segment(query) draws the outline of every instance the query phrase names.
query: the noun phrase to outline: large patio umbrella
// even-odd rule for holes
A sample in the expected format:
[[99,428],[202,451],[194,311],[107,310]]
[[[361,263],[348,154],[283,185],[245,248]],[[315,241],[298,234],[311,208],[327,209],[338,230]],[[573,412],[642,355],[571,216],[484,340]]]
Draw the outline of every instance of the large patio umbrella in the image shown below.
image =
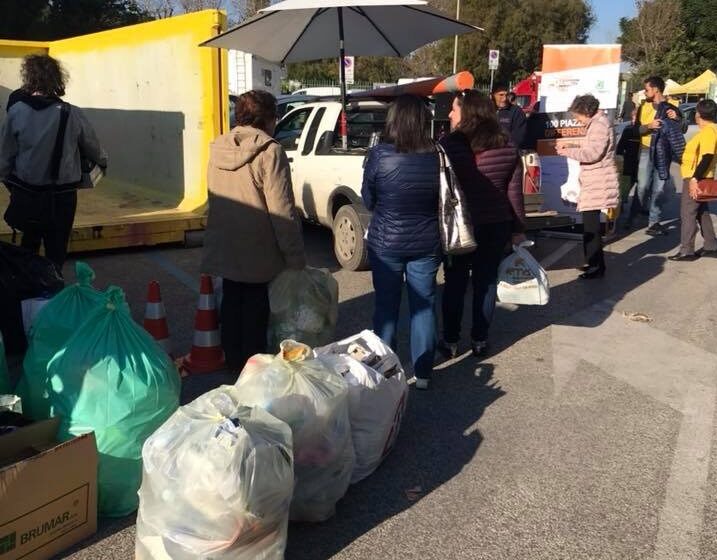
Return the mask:
[[[482,29],[456,20],[429,7],[425,0],[285,0],[262,10],[257,15],[234,28],[207,41],[201,45],[245,51],[274,62],[282,63],[314,60],[339,55],[342,102],[345,106],[346,92],[344,56],[405,56],[422,46],[439,39]],[[346,147],[345,117],[343,117],[341,130],[344,147]]]

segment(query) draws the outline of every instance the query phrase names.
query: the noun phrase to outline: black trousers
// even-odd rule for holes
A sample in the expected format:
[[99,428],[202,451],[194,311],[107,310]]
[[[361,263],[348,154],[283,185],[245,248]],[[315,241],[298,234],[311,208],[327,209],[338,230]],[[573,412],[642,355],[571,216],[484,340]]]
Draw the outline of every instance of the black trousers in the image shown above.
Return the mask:
[[270,310],[267,283],[256,284],[237,282],[224,278],[223,283],[223,295],[221,307],[221,339],[227,366],[231,370],[241,370],[249,358],[254,354],[267,352],[267,334]]
[[601,233],[601,210],[582,211],[583,225],[583,245],[586,265],[604,270],[605,266]]
[[44,213],[45,217],[40,224],[25,228],[22,235],[21,246],[35,253],[39,253],[41,244],[44,244],[45,257],[52,261],[60,274],[67,255],[67,248],[71,233],[77,206],[77,190],[71,190],[43,197],[41,203],[48,206]]
[[511,239],[512,225],[509,221],[491,224],[480,224],[475,227],[477,250],[471,254],[447,257],[444,261],[445,284],[443,292],[442,307],[444,340],[449,343],[455,343],[459,341],[463,312],[465,295],[472,268],[472,280],[473,290],[471,339],[477,341],[486,341],[495,306],[495,287],[499,265],[504,255],[505,250]]

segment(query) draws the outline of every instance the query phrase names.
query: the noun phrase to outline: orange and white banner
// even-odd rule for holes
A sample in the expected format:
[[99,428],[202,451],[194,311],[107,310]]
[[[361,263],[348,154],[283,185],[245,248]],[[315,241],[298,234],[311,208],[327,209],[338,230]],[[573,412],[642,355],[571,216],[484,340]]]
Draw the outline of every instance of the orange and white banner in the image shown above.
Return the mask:
[[550,113],[567,111],[574,98],[578,95],[592,94],[599,100],[601,109],[616,109],[619,91],[619,78],[621,58],[621,45],[615,45],[544,45],[543,50],[542,78],[539,90],[542,111]]
[[543,125],[536,143],[537,150],[541,157],[541,191],[544,196],[544,210],[557,210],[560,214],[572,214],[579,223],[580,217],[576,205],[580,192],[579,176],[580,166],[579,162],[556,155],[555,146],[562,143],[578,146],[586,130],[567,110],[577,95],[593,94],[599,101],[600,107],[612,119],[616,111],[618,98],[621,49],[621,45],[544,45],[543,50],[542,74],[539,89],[540,115],[535,116]]

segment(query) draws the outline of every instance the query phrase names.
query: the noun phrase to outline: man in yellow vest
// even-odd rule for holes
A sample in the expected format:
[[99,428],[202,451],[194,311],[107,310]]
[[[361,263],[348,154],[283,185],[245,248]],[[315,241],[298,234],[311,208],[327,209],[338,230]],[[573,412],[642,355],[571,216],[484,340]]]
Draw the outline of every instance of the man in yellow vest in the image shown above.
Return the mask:
[[[640,150],[637,187],[626,226],[629,230],[641,209],[649,212],[649,223],[646,233],[650,235],[667,235],[667,230],[661,223],[666,190],[674,188],[670,174],[670,161],[679,161],[684,147],[684,137],[679,142],[681,117],[677,108],[667,102],[664,93],[665,84],[662,78],[653,75],[644,81],[645,102],[639,107],[634,125],[638,128],[640,140]],[[658,143],[664,139],[663,143],[658,148]]]

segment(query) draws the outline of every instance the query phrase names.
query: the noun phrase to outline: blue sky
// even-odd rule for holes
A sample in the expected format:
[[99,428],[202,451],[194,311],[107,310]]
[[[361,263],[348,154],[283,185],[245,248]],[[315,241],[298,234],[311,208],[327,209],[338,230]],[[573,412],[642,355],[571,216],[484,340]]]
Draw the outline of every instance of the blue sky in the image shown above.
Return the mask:
[[636,13],[635,3],[630,0],[593,0],[592,4],[597,20],[590,32],[588,42],[593,44],[610,43],[614,43],[619,35],[619,21],[621,17],[634,17]]

